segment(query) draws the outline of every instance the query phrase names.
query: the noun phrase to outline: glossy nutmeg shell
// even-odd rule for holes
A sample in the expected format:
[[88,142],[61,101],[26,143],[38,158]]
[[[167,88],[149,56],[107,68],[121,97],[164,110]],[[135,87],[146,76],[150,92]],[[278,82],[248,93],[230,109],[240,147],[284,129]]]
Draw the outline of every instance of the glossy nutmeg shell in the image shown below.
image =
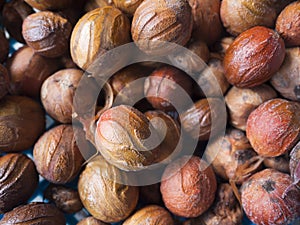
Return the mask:
[[73,0],[62,0],[58,1],[54,0],[25,0],[25,2],[26,2],[33,7],[40,10],[55,10],[62,9],[66,8],[71,5],[72,1]]
[[165,55],[174,50],[174,46],[167,46],[162,42],[171,42],[180,45],[184,45],[190,40],[192,29],[192,17],[191,8],[186,0],[144,0],[136,10],[133,18],[131,30],[133,40],[141,50],[148,54],[155,55]]
[[285,47],[282,38],[275,31],[265,27],[258,26],[250,29],[240,34],[229,47],[226,52],[223,63],[226,77],[229,83],[237,87],[244,88],[257,86],[265,82],[271,78],[274,73],[278,71],[285,58]]
[[16,154],[8,154],[0,157],[0,213],[4,213],[11,210],[15,207],[26,202],[31,196],[34,192],[38,185],[38,174],[36,170],[35,166],[32,160],[23,154]]
[[247,136],[252,146],[256,152],[260,155],[269,157],[273,157],[281,155],[288,152],[297,142],[300,138],[300,103],[277,98],[268,101],[262,104],[249,115],[247,122],[247,126],[246,130]]

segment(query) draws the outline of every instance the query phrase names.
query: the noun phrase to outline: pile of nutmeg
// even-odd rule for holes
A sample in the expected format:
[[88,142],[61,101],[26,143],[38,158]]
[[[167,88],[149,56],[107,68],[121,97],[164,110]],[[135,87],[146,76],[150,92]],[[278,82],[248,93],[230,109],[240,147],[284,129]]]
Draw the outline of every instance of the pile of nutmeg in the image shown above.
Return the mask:
[[[0,51],[0,203],[1,225],[64,225],[69,214],[79,217],[77,225],[102,225],[112,223],[130,225],[241,225],[247,216],[256,225],[298,224],[300,219],[300,2],[289,0],[10,0],[0,0],[1,16]],[[131,42],[142,54],[167,58],[170,63],[150,61],[131,64],[129,51],[109,57],[111,51]],[[113,74],[100,86],[101,71],[96,71],[98,65],[114,68],[120,65],[128,65]],[[42,179],[47,181],[43,202],[29,202]],[[46,129],[46,115],[56,122]],[[183,47],[190,53],[189,57],[181,51]]]

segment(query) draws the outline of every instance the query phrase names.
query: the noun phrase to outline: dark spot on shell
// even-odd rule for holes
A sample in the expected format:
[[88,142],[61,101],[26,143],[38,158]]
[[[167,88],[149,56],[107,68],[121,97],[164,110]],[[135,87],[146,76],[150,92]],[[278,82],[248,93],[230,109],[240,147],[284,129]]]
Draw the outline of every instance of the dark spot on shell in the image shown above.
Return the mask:
[[269,193],[275,190],[275,182],[271,180],[268,180],[261,186]]

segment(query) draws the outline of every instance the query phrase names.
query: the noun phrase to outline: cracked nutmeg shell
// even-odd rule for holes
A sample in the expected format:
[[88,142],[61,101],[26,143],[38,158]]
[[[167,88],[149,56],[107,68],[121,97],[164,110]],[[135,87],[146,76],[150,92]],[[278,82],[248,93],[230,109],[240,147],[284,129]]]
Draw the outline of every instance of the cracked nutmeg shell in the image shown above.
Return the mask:
[[[127,43],[131,41],[130,34],[130,24],[129,20],[126,15],[122,13],[119,9],[111,6],[104,6],[106,7],[97,8],[85,14],[77,23],[74,28],[71,36],[71,40],[70,49],[72,58],[75,63],[82,69],[87,70],[92,63],[100,56],[106,53],[107,51],[119,46]],[[115,60],[121,60],[119,58]]]
[[207,163],[196,156],[185,156],[168,165],[163,174],[160,190],[161,190],[163,200],[167,208],[176,215],[189,218],[199,216],[207,210],[212,204],[214,200],[217,187],[217,183],[214,171]]
[[241,198],[243,209],[250,220],[256,224],[290,224],[295,219],[299,219],[300,213],[300,207],[299,203],[300,195],[300,191],[296,188],[286,192],[287,188],[293,183],[291,177],[287,174],[279,172],[273,169],[266,169],[259,172],[250,177],[246,182],[244,182],[241,188]]
[[261,156],[274,157],[285,154],[299,141],[300,137],[300,103],[277,98],[278,99],[273,99],[263,103],[250,114],[247,121],[246,133],[251,145],[256,152]]
[[136,10],[133,18],[131,30],[133,40],[141,50],[148,54],[155,55],[165,55],[175,50],[173,45],[170,49],[170,47],[164,46],[164,42],[169,42],[184,46],[188,42],[191,36],[193,21],[191,10],[191,8],[186,0],[144,0]]
[[8,154],[0,157],[0,212],[1,214],[11,210],[15,207],[26,202],[34,192],[38,185],[38,174],[36,170],[35,166],[32,160],[23,154]]
[[271,78],[274,73],[278,71],[285,58],[285,46],[283,40],[276,31],[260,26],[256,26],[240,34],[229,47],[225,54],[223,63],[226,77],[229,83],[237,87],[244,88],[257,86],[265,82]]
[[45,129],[45,114],[42,108],[38,103],[31,99],[27,97],[19,96],[5,96],[0,103],[0,150],[4,152],[11,152],[22,151],[28,149],[33,146],[35,142]]
[[141,224],[154,225],[174,225],[174,221],[172,217],[168,211],[162,207],[161,206],[153,205],[149,205],[145,207],[137,211],[137,212],[127,219],[125,221],[122,225],[137,225]]
[[135,208],[138,202],[139,190],[137,186],[130,186],[120,183],[124,181],[127,182],[128,177],[127,174],[117,168],[108,162],[101,156],[97,156],[87,164],[85,170],[81,173],[78,184],[78,189],[81,200],[83,204],[90,214],[97,219],[107,223],[118,222],[128,217]]
[[54,205],[40,202],[35,202],[15,208],[11,211],[4,214],[3,218],[0,221],[0,225],[26,225],[30,224],[49,225],[65,225],[66,223],[65,218],[62,212],[57,209]]
[[48,11],[42,11],[30,15],[24,19],[22,27],[22,34],[28,46],[34,49],[35,52],[41,55],[48,57],[56,57],[61,56],[68,50],[69,46],[69,40],[71,33],[72,29],[72,25],[68,20],[56,13]]
[[[81,167],[84,162],[84,159],[76,142],[77,140],[76,135],[81,136],[83,131],[80,128],[74,127],[71,125],[60,125],[51,129],[42,135],[36,143],[33,150],[33,155],[35,164],[40,175],[50,182],[58,184],[62,184],[67,183],[71,181],[77,176],[80,171]],[[88,146],[83,143],[80,143],[85,150],[88,150]]]

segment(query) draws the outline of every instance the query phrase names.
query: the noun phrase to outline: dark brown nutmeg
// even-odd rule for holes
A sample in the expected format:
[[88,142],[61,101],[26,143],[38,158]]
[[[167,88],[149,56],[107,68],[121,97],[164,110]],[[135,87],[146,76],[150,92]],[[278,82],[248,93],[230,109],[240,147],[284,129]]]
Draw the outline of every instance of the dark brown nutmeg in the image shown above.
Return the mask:
[[152,106],[156,109],[167,111],[173,111],[175,107],[175,109],[181,109],[187,105],[191,101],[190,97],[192,90],[193,85],[190,77],[182,71],[174,67],[170,66],[164,66],[152,72],[149,77],[145,80],[144,87],[144,92],[145,96]]
[[198,39],[205,41],[209,45],[215,43],[221,36],[223,29],[220,17],[220,12],[221,0],[189,0],[189,3],[192,9],[193,21],[193,35],[192,33],[193,38]]
[[46,189],[44,192],[44,197],[54,203],[58,209],[59,209],[66,213],[73,213],[77,212],[81,210],[83,206],[80,199],[78,191],[71,188],[65,186],[59,185],[50,184]]
[[96,146],[101,155],[105,158],[112,164],[123,170],[131,171],[135,171],[143,169],[153,164],[157,159],[161,141],[159,134],[151,124],[145,115],[133,107],[124,105],[120,105],[106,110],[100,117],[97,123],[96,133],[95,136]]
[[176,215],[186,217],[195,217],[199,216],[207,210],[212,204],[214,200],[217,187],[216,177],[213,170],[206,162],[195,156],[185,156],[168,165],[165,171],[164,171],[160,188],[165,205],[170,211]]
[[286,49],[286,56],[284,61],[278,72],[273,75],[270,81],[273,87],[284,97],[291,100],[296,101],[300,101],[300,78],[299,74],[300,68],[300,47],[294,47],[296,48],[292,48]]
[[264,26],[272,28],[274,27],[277,16],[279,13],[291,0],[238,0],[223,0],[221,4],[221,9],[220,11],[221,19],[225,28],[226,28],[228,32],[234,35],[237,35],[255,26]]
[[45,80],[48,77],[59,69],[61,65],[57,59],[53,59],[47,58],[35,53],[33,49],[27,46],[24,46],[16,51],[7,61],[6,67],[7,67],[10,77],[10,93],[16,95],[23,95],[35,98],[40,98],[40,91],[42,84]]
[[26,156],[22,154],[8,154],[0,157],[0,212],[1,214],[11,210],[15,207],[26,202],[34,192],[38,185],[38,174],[36,170],[35,166],[32,160]]
[[73,104],[73,99],[77,88],[83,75],[83,71],[76,69],[65,69],[57,72],[46,79],[42,86],[41,91],[41,100],[44,107],[47,113],[53,118],[58,121],[62,123],[72,123],[72,114],[74,109]]
[[82,220],[78,223],[76,224],[79,225],[108,225],[108,224],[96,219],[93,217],[88,217]]
[[246,136],[242,131],[235,129],[227,129],[225,136],[218,137],[218,138],[208,145],[205,153],[206,157],[211,164],[216,174],[222,178],[226,180],[233,180],[237,183],[241,184],[245,179],[245,177],[239,177],[238,168],[245,164],[251,159],[257,155],[253,150]]
[[[109,6],[98,8],[87,13],[78,21],[72,32],[70,48],[73,61],[82,69],[87,70],[92,64],[96,58],[102,55],[107,51],[112,49],[116,47],[130,42],[130,24],[129,20],[126,15],[116,8]],[[113,66],[117,62],[111,62]]]
[[59,225],[65,225],[66,223],[63,213],[56,208],[56,207],[51,204],[42,203],[38,202],[35,202],[15,208],[11,211],[4,214],[3,218],[0,221],[0,225],[19,225],[36,224]]
[[252,111],[256,108],[261,104],[266,101],[277,97],[275,90],[268,85],[264,84],[251,88],[242,88],[232,87],[228,92],[225,97],[225,101],[228,108],[230,118],[230,124],[236,128],[243,130],[246,130],[246,125],[248,117]]
[[216,198],[214,203],[209,210],[199,217],[189,220],[183,223],[183,225],[214,225],[218,224],[227,225],[235,225],[242,224],[243,212],[239,203],[235,196],[233,191],[230,185],[226,183],[221,183],[218,188],[216,195]]
[[144,0],[113,0],[114,5],[122,11],[130,16],[133,16],[135,12],[138,7]]
[[234,41],[227,50],[223,62],[225,71],[225,75],[228,81],[234,86],[242,88],[258,86],[271,78],[274,73],[278,71],[285,58],[285,47],[282,38],[274,31],[268,28],[259,26],[250,29],[240,34]]
[[22,28],[23,20],[28,16],[34,12],[31,6],[28,5],[25,1],[21,0],[12,0],[14,1],[7,2],[4,6],[2,13],[3,24],[7,30],[11,37],[12,37],[18,41],[18,42],[25,43],[25,41],[22,35]]
[[300,44],[300,1],[295,1],[297,2],[293,2],[282,10],[282,11],[279,15],[276,22],[276,29],[280,35],[281,35],[284,40],[287,47],[295,46],[299,46]]
[[295,147],[294,147],[290,153],[290,161],[289,163],[290,173],[295,185],[296,184],[300,189],[300,143],[299,141]]
[[8,92],[9,85],[9,81],[10,81],[7,69],[1,64],[0,65],[0,99],[2,99]]
[[248,217],[256,224],[287,224],[291,223],[295,219],[299,219],[300,213],[300,207],[299,203],[300,195],[300,191],[296,189],[285,193],[286,189],[292,184],[292,179],[288,174],[282,173],[272,169],[266,169],[259,172],[250,177],[246,182],[244,182],[241,188],[241,195],[242,205],[245,212]]
[[2,63],[7,59],[9,52],[9,42],[7,38],[5,37],[5,33],[0,28],[0,62]]
[[145,207],[137,211],[137,212],[127,219],[125,221],[122,225],[137,225],[141,224],[154,225],[174,225],[174,221],[171,215],[167,210],[160,206],[154,205],[149,205]]
[[38,103],[31,99],[27,97],[19,96],[5,96],[0,103],[0,147],[1,151],[7,152],[11,152],[22,151],[28,149],[33,146],[35,142],[45,129],[45,114],[42,108]]
[[[61,184],[67,183],[73,180],[78,174],[84,161],[79,148],[76,142],[77,140],[76,135],[80,135],[83,131],[79,128],[73,127],[70,125],[60,125],[53,128],[48,131],[41,136],[34,146],[33,155],[36,167],[39,174],[52,183]],[[84,150],[88,149],[87,143]]]
[[53,0],[23,0],[26,2],[34,8],[38,9],[39,10],[56,10],[63,9],[69,7],[72,3],[74,1],[70,0],[59,0],[61,1]]
[[155,55],[166,55],[175,50],[173,44],[172,47],[165,45],[165,42],[169,42],[184,46],[188,42],[191,36],[192,28],[192,19],[191,9],[187,1],[188,0],[144,0],[139,6],[136,11],[133,18],[131,30],[133,40],[141,50],[148,54]]
[[43,11],[32,14],[25,18],[23,22],[22,29],[22,34],[28,46],[34,49],[35,52],[41,55],[48,57],[57,57],[62,55],[68,50],[69,46],[69,39],[71,34],[72,26],[68,21],[68,20],[56,13],[48,11]]
[[192,138],[202,140],[208,140],[211,135],[214,136],[218,134],[221,130],[225,128],[223,123],[226,117],[226,110],[225,105],[223,101],[217,98],[208,98],[206,99],[202,99],[198,101],[191,107],[180,115],[181,125],[184,129]]
[[139,198],[141,201],[142,202],[148,205],[151,204],[157,204],[161,205],[162,201],[162,198],[160,190],[160,183],[155,183],[155,184],[143,186],[140,186]]
[[139,190],[137,186],[130,186],[119,183],[120,179],[127,179],[126,174],[106,161],[102,156],[97,156],[87,164],[85,169],[80,176],[78,184],[78,190],[82,203],[92,216],[104,222],[118,222],[128,217],[135,208],[138,202]]
[[300,103],[288,101],[283,99],[272,99],[262,104],[249,115],[247,122],[247,126],[246,130],[247,136],[252,146],[257,153],[262,156],[275,157],[287,153],[297,142],[300,138]]

